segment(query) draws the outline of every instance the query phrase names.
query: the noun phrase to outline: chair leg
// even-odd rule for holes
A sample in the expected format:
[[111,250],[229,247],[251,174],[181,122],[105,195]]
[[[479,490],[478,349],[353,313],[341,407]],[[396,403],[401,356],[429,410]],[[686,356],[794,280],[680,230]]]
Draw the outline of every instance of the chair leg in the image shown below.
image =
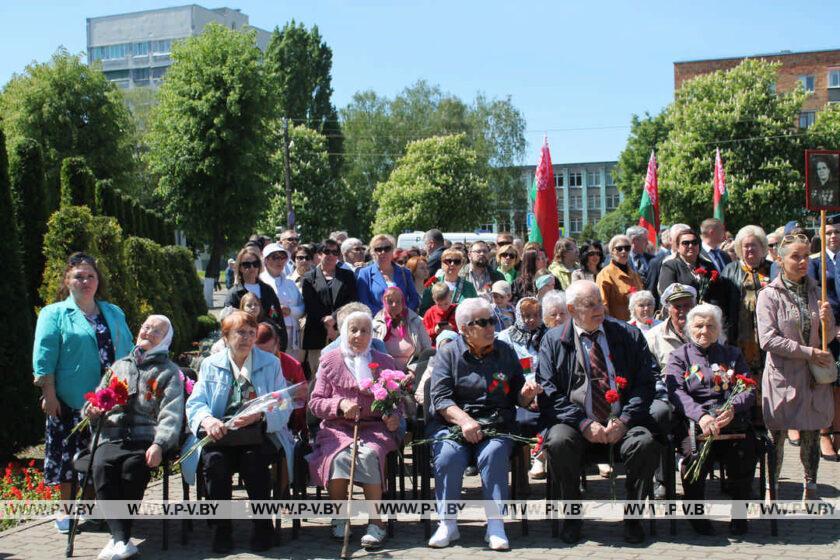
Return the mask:
[[[162,484],[163,502],[169,502],[169,481],[170,469],[168,460],[164,460],[162,465],[163,479]],[[169,528],[167,519],[164,515],[162,519],[162,550],[166,551],[169,547]]]
[[[664,475],[666,486],[666,498],[669,502],[673,502],[676,498],[676,482],[677,478],[673,437],[669,436],[668,439],[669,442],[666,453],[664,469],[665,471]],[[669,530],[671,535],[676,535],[677,529],[676,519],[672,516],[669,522]]]
[[[391,452],[387,458],[387,490],[384,496],[386,500],[396,500],[397,483],[398,457],[398,452]],[[389,538],[393,538],[394,532],[394,518],[388,517],[386,532]]]
[[[274,484],[272,495],[272,500],[280,500],[284,498],[282,495],[281,479],[282,473],[282,459],[285,455],[280,451],[275,459],[274,466],[275,473]],[[274,543],[278,545],[282,543],[282,535],[281,531],[282,527],[282,517],[279,513],[274,520]],[[290,480],[288,484],[292,484]]]

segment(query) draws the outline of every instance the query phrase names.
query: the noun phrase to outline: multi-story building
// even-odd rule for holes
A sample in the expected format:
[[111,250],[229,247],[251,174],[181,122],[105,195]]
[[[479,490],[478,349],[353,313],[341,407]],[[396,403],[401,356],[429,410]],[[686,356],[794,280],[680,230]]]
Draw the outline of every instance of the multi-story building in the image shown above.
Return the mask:
[[170,53],[173,42],[200,34],[206,25],[212,22],[237,30],[256,30],[256,42],[258,47],[264,51],[272,35],[267,31],[249,25],[249,17],[237,9],[225,8],[207,9],[194,4],[182,6],[91,18],[87,18],[87,43],[88,63],[100,62],[106,77],[120,87],[126,89],[159,85],[171,63]]
[[782,51],[777,53],[740,57],[674,62],[674,82],[675,90],[679,89],[683,82],[700,75],[733,68],[746,59],[761,59],[782,64],[777,73],[776,89],[781,92],[791,91],[799,84],[812,95],[804,102],[799,118],[798,126],[805,129],[814,123],[816,112],[822,109],[827,103],[840,102],[840,50],[828,50],[801,52]]
[[[580,234],[586,225],[596,223],[607,213],[617,208],[623,198],[614,181],[613,172],[616,162],[591,162],[589,163],[562,163],[553,165],[560,223],[565,235],[576,236]],[[536,172],[536,166],[520,166],[524,187],[530,192]]]

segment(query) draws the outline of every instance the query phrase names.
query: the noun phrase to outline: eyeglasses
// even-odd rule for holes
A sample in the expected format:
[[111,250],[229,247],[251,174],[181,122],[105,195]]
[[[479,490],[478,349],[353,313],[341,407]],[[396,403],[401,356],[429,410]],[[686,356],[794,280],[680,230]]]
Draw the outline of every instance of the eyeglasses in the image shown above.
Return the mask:
[[245,269],[251,269],[249,268],[259,269],[261,265],[259,261],[244,261],[240,263],[240,268]]
[[373,250],[376,253],[386,253],[392,251],[393,247],[389,245],[385,246],[374,247]]
[[451,265],[461,265],[463,261],[460,259],[445,259],[442,261],[444,264]]
[[320,252],[325,255],[340,256],[341,254],[340,250],[338,249],[332,249],[334,250],[328,249],[324,249]]
[[498,256],[501,258],[509,258],[511,259],[516,258],[516,255],[511,253],[503,253]]
[[296,261],[303,261],[312,260],[310,259],[312,258],[307,255],[296,255],[295,258]]
[[623,245],[621,246],[617,246],[613,249],[617,252],[628,252],[632,249],[630,245]]
[[237,330],[233,331],[238,337],[243,338],[254,338],[257,336],[257,332],[254,330]]
[[687,240],[682,240],[680,241],[680,245],[684,247],[697,246],[700,244],[700,240],[696,238],[695,239]]
[[288,255],[284,252],[277,251],[279,252],[272,253],[265,258],[268,260],[284,260],[288,259]]
[[473,320],[467,323],[467,326],[477,326],[483,328],[485,328],[489,326],[494,325],[494,321],[489,318],[481,318]]

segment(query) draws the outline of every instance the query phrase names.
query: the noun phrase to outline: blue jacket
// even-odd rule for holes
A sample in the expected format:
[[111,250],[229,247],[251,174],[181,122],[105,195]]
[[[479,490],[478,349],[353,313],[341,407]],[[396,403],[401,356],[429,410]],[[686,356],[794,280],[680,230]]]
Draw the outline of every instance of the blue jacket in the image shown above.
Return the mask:
[[[63,301],[48,305],[40,311],[37,321],[33,351],[33,373],[36,379],[53,373],[58,398],[73,409],[81,409],[84,403],[84,394],[95,389],[100,382],[102,371],[95,331],[75,302],[74,297],[70,296]],[[131,351],[134,341],[125,319],[124,312],[117,306],[104,301],[96,301],[99,309],[110,331],[115,352],[115,360],[125,357]]]
[[[358,269],[356,273],[356,287],[358,301],[368,306],[374,316],[383,308],[382,297],[387,287],[386,282],[375,262],[374,264]],[[393,281],[404,293],[406,306],[412,310],[418,310],[420,302],[420,298],[416,290],[411,271],[394,263],[393,268]]]
[[[187,425],[191,433],[188,437],[182,450],[182,455],[197,442],[196,435],[203,420],[209,416],[221,419],[224,415],[233,382],[233,376],[229,358],[229,352],[226,350],[212,355],[202,362],[198,379],[186,404]],[[251,381],[258,396],[288,387],[277,357],[254,347],[251,352],[252,370],[250,375]],[[288,459],[293,457],[293,438],[288,426],[292,410],[275,410],[265,413],[267,434],[278,447],[282,447]],[[194,484],[200,453],[195,453],[182,464],[183,477],[188,484]],[[289,479],[293,481],[293,459],[286,462],[289,474]]]

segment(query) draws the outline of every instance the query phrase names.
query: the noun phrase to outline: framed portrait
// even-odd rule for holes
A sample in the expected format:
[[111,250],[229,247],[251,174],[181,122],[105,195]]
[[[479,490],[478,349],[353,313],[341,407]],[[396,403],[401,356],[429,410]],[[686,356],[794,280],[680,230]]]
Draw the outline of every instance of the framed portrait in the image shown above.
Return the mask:
[[805,154],[806,188],[806,208],[811,211],[840,211],[840,151],[816,150],[806,150]]

